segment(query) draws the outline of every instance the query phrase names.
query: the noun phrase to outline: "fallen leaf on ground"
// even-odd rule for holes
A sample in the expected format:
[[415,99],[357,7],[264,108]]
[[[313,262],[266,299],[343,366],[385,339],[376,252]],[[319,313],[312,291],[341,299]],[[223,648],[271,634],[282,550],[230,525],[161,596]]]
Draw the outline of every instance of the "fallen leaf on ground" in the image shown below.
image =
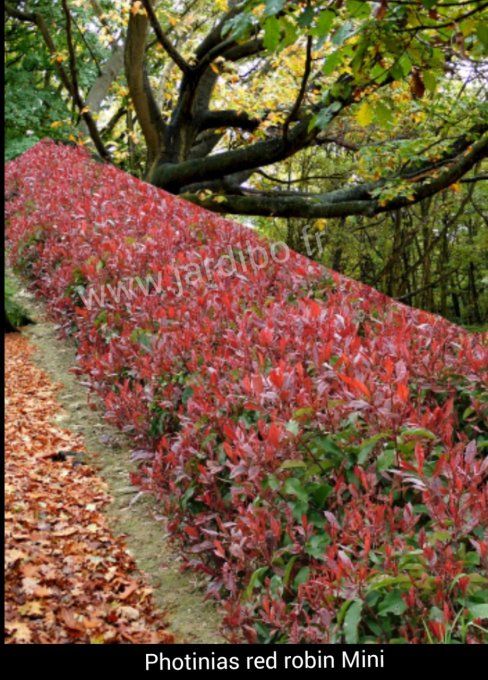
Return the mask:
[[83,438],[54,424],[54,419],[60,408],[56,400],[56,387],[32,361],[32,350],[26,338],[19,334],[8,334],[6,338],[6,397],[8,405],[6,420],[6,477],[5,626],[7,643],[168,643],[174,641],[166,629],[162,614],[156,610],[148,584],[127,551],[123,539],[112,534],[103,513],[104,507],[110,500],[104,483],[88,464],[78,465],[71,455],[64,460],[53,460],[53,454],[61,450],[83,452]]

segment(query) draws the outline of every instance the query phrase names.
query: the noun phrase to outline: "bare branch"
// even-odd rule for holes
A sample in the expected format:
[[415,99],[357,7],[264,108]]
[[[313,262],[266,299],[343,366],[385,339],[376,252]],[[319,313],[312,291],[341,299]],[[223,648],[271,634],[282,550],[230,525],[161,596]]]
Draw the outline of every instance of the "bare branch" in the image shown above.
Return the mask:
[[283,127],[283,137],[286,141],[288,134],[288,130],[291,123],[296,117],[299,111],[307,89],[307,83],[310,75],[312,54],[312,37],[308,36],[307,38],[305,63],[303,76],[302,77],[300,89],[294,104],[285,121]]
[[186,61],[180,54],[164,32],[156,16],[150,0],[142,0],[142,3],[146,11],[149,21],[158,40],[158,41],[166,52],[180,69],[183,73],[187,73],[192,69]]

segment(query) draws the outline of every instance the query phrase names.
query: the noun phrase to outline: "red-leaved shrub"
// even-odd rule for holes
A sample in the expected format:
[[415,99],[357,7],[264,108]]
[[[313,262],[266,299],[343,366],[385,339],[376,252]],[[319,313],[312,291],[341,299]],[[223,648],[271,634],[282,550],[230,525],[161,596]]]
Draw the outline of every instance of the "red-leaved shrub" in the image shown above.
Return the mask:
[[330,271],[281,246],[265,242],[252,230],[224,219],[89,158],[85,151],[42,142],[6,167],[9,259],[44,299],[63,332],[75,337],[79,368],[105,405],[106,415],[134,438],[139,484],[151,489],[164,505],[190,566],[209,575],[209,592],[222,601],[230,635],[263,642],[480,641],[486,633],[482,622],[487,616],[488,512],[483,424],[486,413],[487,352],[481,339],[440,318],[399,304],[376,291]]

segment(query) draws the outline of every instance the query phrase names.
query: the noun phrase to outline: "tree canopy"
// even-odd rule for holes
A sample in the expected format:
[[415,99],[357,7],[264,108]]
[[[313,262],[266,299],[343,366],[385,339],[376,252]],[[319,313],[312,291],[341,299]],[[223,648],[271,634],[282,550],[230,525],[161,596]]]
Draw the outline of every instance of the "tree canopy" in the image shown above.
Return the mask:
[[[218,212],[268,216],[323,218],[378,214],[422,201],[457,183],[482,161],[488,149],[485,96],[488,2],[458,0],[304,1],[267,0],[219,1],[79,0],[6,2],[7,28],[7,107],[12,154],[28,143],[21,131],[29,130],[33,139],[47,135],[93,145],[98,155],[174,193],[182,194]],[[283,182],[283,164],[295,157],[299,169],[310,152],[320,159],[354,159],[349,175],[319,183],[300,174],[300,188]]]

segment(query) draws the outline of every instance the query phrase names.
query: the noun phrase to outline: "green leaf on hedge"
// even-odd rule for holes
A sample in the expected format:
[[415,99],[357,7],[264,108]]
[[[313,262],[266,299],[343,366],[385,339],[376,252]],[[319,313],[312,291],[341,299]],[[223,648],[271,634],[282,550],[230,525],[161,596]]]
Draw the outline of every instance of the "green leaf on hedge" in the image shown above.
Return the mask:
[[344,621],[344,632],[345,642],[348,644],[356,644],[358,641],[358,629],[361,618],[363,604],[363,600],[353,600],[347,610]]
[[488,603],[484,603],[480,604],[469,605],[469,611],[473,618],[478,619],[488,619]]
[[390,448],[384,450],[378,457],[376,463],[376,467],[379,472],[383,471],[388,469],[392,467],[395,461],[395,450]]
[[304,501],[308,501],[308,493],[303,487],[300,481],[297,478],[291,477],[285,481],[284,488],[285,493],[296,496],[299,500]]
[[261,567],[255,570],[251,576],[248,584],[243,594],[243,599],[248,599],[252,595],[254,588],[262,583],[262,579],[265,574],[268,570],[267,566]]
[[385,616],[390,613],[398,616],[402,614],[407,610],[407,606],[403,599],[401,595],[401,591],[397,590],[393,590],[386,595],[379,606],[378,612],[380,616]]
[[297,587],[302,584],[306,582],[309,576],[310,571],[310,567],[302,567],[298,572],[294,580],[294,586]]
[[302,460],[296,459],[291,459],[283,462],[280,468],[284,470],[289,469],[303,468],[307,467],[306,463]]

